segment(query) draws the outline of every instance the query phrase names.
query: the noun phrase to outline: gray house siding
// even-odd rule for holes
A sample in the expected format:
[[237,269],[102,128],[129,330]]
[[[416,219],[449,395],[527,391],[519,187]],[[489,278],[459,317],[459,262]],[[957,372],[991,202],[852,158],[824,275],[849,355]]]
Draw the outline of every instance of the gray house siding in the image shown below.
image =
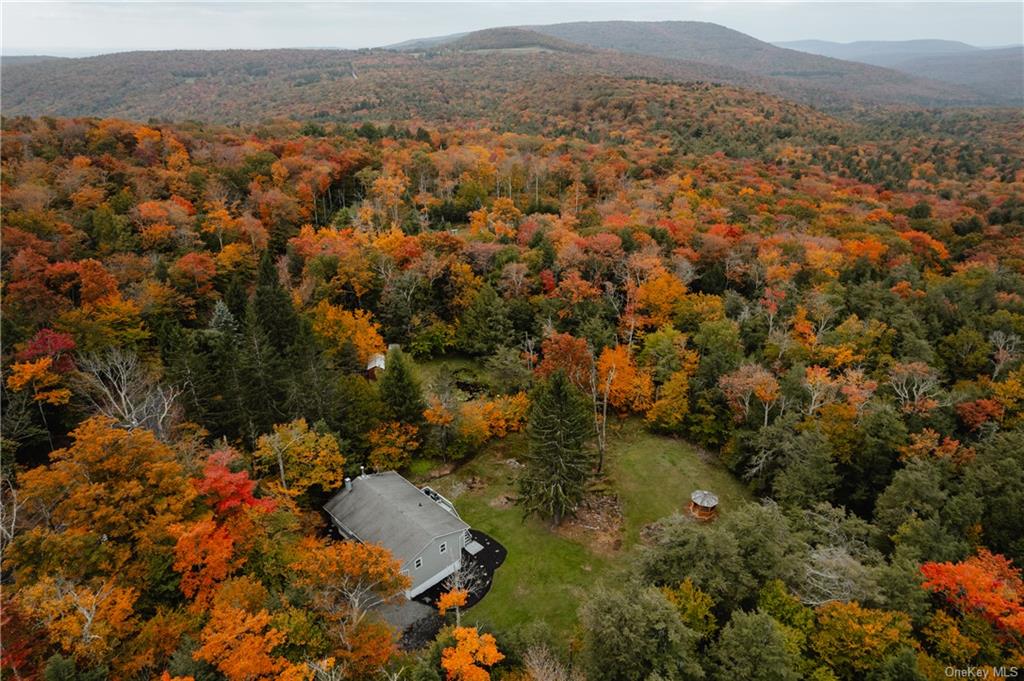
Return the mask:
[[[412,585],[406,593],[407,597],[412,598],[438,583],[460,567],[465,532],[455,532],[434,539],[413,559],[403,565],[402,571],[409,576],[412,581]],[[441,545],[445,545],[446,550],[442,553]],[[416,566],[418,558],[420,566]]]

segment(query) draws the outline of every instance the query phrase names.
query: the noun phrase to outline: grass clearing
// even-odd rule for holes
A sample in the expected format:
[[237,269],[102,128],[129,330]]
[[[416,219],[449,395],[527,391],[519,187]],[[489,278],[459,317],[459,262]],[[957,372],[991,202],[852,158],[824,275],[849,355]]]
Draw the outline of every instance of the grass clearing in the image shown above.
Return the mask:
[[[623,516],[623,548],[612,555],[600,555],[581,542],[554,533],[548,524],[534,518],[524,520],[519,507],[504,500],[515,493],[516,468],[508,460],[519,458],[527,443],[522,433],[491,443],[485,450],[451,474],[430,481],[430,485],[451,499],[468,524],[493,536],[508,549],[508,560],[497,572],[491,592],[465,616],[468,623],[481,622],[506,630],[539,620],[555,631],[567,632],[575,625],[578,607],[589,589],[616,567],[630,560],[644,526],[685,508],[693,489],[710,489],[719,495],[724,512],[751,498],[748,492],[727,470],[701,457],[691,446],[680,440],[649,434],[637,418],[617,422],[611,430],[605,468],[610,489],[619,497]],[[422,465],[416,469],[421,480],[427,472]]]

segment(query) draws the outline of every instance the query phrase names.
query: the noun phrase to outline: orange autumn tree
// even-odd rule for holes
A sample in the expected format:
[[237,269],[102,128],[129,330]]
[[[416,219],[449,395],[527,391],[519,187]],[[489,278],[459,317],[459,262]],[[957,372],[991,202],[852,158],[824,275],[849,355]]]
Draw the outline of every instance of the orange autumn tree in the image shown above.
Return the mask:
[[606,386],[608,402],[618,411],[624,411],[643,412],[650,408],[654,389],[650,374],[638,367],[627,346],[619,345],[606,348],[601,352],[597,363],[598,381],[603,390]]
[[374,321],[370,312],[362,309],[351,311],[332,305],[322,300],[313,311],[313,328],[315,333],[330,342],[334,350],[339,351],[347,342],[352,344],[360,361],[366,363],[373,354],[384,352],[385,344],[379,332],[380,325]]
[[456,645],[445,648],[442,652],[441,667],[446,673],[448,681],[488,681],[491,677],[485,667],[491,667],[506,657],[498,650],[495,637],[490,634],[480,634],[475,627],[469,628],[457,627],[453,632]]
[[593,356],[586,339],[573,337],[572,334],[553,332],[543,340],[541,348],[543,358],[535,370],[539,377],[546,378],[558,370],[564,371],[568,379],[578,388],[586,392],[590,391],[591,375],[593,364]]
[[195,659],[206,661],[214,666],[230,681],[297,680],[311,678],[312,672],[304,665],[294,665],[283,657],[274,654],[274,649],[285,643],[286,637],[283,633],[271,625],[271,615],[265,610],[251,612],[226,604],[217,604],[211,612],[210,618],[201,635],[200,646],[193,654]]
[[758,364],[747,364],[734,371],[719,378],[719,385],[738,420],[745,420],[751,413],[751,404],[754,399],[761,404],[763,412],[763,424],[768,425],[769,416],[774,406],[781,396],[780,387],[776,378],[766,369]]
[[461,626],[461,613],[460,608],[465,606],[468,600],[469,592],[463,589],[454,588],[441,594],[436,604],[440,615],[443,619],[449,610],[454,609],[456,614],[456,627]]
[[68,654],[97,663],[109,660],[120,642],[128,637],[135,629],[133,606],[139,594],[135,589],[117,586],[112,580],[96,581],[91,585],[79,584],[61,577],[46,577],[18,592],[17,603],[26,614],[42,622],[51,641]]
[[368,436],[371,449],[369,460],[372,467],[377,471],[398,470],[408,465],[411,461],[413,454],[420,446],[418,429],[415,425],[393,421],[382,423],[371,431]]
[[1024,581],[1019,568],[1015,568],[1010,560],[1001,555],[992,553],[986,549],[980,549],[977,555],[958,563],[943,563],[929,562],[921,566],[921,572],[925,579],[922,585],[924,589],[941,595],[961,614],[974,613],[978,614],[1005,632],[1024,636]]
[[401,564],[383,546],[356,542],[331,542],[309,536],[300,542],[296,553],[298,560],[291,566],[296,574],[295,583],[306,591],[313,607],[332,623],[330,631],[336,650],[334,657],[345,678],[362,678],[376,672],[388,662],[395,651],[394,634],[385,624],[371,617],[371,609],[383,604],[400,602],[412,581],[401,572]]
[[666,271],[660,271],[638,287],[636,291],[636,305],[643,315],[642,320],[644,326],[660,327],[671,323],[675,311],[680,302],[686,294],[686,286],[676,277]]
[[71,432],[71,444],[50,454],[51,463],[19,474],[21,500],[27,510],[45,509],[48,522],[24,529],[11,547],[12,559],[20,583],[32,583],[33,575],[59,572],[69,579],[90,578],[98,573],[117,575],[120,586],[145,586],[151,558],[171,553],[175,540],[170,528],[191,514],[196,493],[173,451],[147,430],[123,430],[107,417],[98,416],[88,419]]
[[71,397],[71,391],[61,385],[61,376],[53,370],[54,359],[48,356],[44,356],[30,361],[16,363],[12,365],[10,374],[7,379],[7,387],[15,392],[29,390],[32,394],[32,398],[35,402],[53,405],[60,405],[67,404]]
[[182,528],[176,547],[173,568],[181,575],[180,588],[183,594],[193,600],[192,607],[199,612],[207,606],[217,586],[244,563],[244,557],[235,554],[235,539],[227,527],[217,524],[214,520],[206,518],[186,528]]

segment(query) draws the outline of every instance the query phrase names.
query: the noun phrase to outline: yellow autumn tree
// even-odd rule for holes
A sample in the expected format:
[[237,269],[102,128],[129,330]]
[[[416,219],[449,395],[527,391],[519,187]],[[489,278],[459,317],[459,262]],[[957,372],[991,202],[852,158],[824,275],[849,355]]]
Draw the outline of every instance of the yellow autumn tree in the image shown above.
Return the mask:
[[343,480],[345,459],[341,452],[337,439],[330,433],[320,433],[310,428],[305,420],[301,418],[289,423],[274,426],[273,433],[261,436],[253,453],[254,466],[261,475],[275,475],[282,489],[290,494],[297,495],[305,493],[314,485],[324,490],[331,490],[339,486]]

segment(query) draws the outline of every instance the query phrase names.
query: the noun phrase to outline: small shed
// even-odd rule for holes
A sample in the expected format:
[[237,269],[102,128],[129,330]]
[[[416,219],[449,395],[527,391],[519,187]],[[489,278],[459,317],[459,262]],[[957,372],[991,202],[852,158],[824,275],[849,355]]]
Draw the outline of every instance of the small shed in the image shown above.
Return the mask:
[[379,372],[384,371],[386,367],[386,356],[382,353],[374,353],[368,360],[365,371],[367,378],[374,380],[378,378]]
[[703,490],[696,490],[691,494],[691,498],[688,510],[691,515],[695,518],[702,521],[708,521],[716,518],[719,500],[716,494],[709,491]]

